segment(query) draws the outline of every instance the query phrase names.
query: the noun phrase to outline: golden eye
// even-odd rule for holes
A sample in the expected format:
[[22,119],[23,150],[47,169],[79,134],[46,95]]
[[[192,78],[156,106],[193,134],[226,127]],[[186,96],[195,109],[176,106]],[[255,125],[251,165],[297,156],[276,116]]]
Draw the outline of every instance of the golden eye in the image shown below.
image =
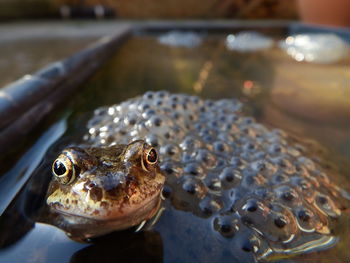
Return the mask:
[[68,157],[64,155],[60,155],[54,162],[52,166],[52,172],[53,174],[59,182],[66,185],[74,181],[75,177],[75,170],[74,166],[72,162]]
[[155,164],[157,162],[158,156],[157,151],[153,148],[152,148],[147,152],[146,157],[146,161],[150,164]]
[[157,163],[158,157],[157,150],[156,152],[155,148],[149,148],[151,149],[147,149],[144,154],[142,160],[142,166],[145,171],[149,171],[149,168],[153,165]]

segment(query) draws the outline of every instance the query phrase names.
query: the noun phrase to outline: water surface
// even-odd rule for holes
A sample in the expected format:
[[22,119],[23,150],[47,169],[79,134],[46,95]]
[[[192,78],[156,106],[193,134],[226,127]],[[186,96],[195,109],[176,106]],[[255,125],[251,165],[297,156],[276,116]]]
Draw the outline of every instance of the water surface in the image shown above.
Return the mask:
[[[61,231],[49,225],[41,223],[40,210],[44,203],[45,192],[50,176],[50,165],[60,150],[69,144],[79,141],[85,130],[85,124],[94,109],[100,106],[117,103],[150,90],[167,90],[173,92],[188,93],[211,99],[230,98],[238,98],[246,104],[245,111],[266,125],[281,128],[291,133],[306,137],[322,145],[322,155],[330,156],[330,163],[343,172],[344,178],[335,178],[340,182],[349,181],[346,177],[350,167],[346,162],[350,157],[350,89],[348,85],[350,63],[350,58],[346,57],[338,63],[325,65],[302,63],[295,61],[276,46],[263,51],[249,52],[242,53],[228,50],[225,45],[225,35],[205,35],[202,44],[194,48],[166,46],[159,43],[154,35],[141,35],[128,40],[111,59],[81,88],[80,92],[72,95],[70,100],[63,104],[61,109],[47,119],[42,129],[38,129],[26,152],[38,156],[47,144],[35,144],[50,133],[54,136],[64,134],[54,142],[43,157],[37,160],[31,178],[0,218],[0,262],[91,262],[95,259],[104,262],[118,261],[177,262],[227,262],[237,257],[230,249],[230,239],[222,238],[211,231],[211,221],[199,218],[189,213],[174,209],[169,203],[165,202],[166,209],[159,221],[151,230],[136,234],[126,231],[101,238],[92,244],[83,244],[72,241]],[[335,228],[336,234],[341,233],[341,241],[336,247],[326,251],[304,255],[284,260],[285,262],[333,262],[347,262],[350,255],[347,248],[350,244],[348,218],[344,218]],[[9,169],[1,177],[2,182],[7,182],[11,176],[19,170],[24,174],[34,168],[24,161],[22,167],[18,158],[17,166]],[[267,30],[263,33],[277,41],[285,37],[280,30]],[[193,223],[197,224],[198,229],[190,229],[185,226]],[[51,131],[59,126],[61,131]]]

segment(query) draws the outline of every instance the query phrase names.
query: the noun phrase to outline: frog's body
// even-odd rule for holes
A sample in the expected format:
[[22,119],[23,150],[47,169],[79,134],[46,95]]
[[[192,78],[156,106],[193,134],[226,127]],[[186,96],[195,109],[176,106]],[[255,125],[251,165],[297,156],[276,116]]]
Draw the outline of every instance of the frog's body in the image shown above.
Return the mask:
[[[139,178],[152,178],[137,195],[138,205],[134,205],[132,196],[127,194],[129,185],[121,183],[124,190],[118,193],[119,198],[117,202],[108,194],[102,181],[107,180],[109,168],[102,165],[101,158],[116,149],[127,148],[127,144],[136,140],[145,140],[147,144],[157,148],[159,155],[160,169],[166,177],[166,189],[174,208],[192,212],[197,217],[210,220],[212,229],[227,238],[243,240],[244,249],[262,258],[274,252],[280,254],[293,254],[328,247],[334,243],[336,238],[330,234],[330,222],[340,217],[345,207],[345,202],[338,187],[330,180],[321,164],[305,156],[305,151],[302,146],[294,142],[282,131],[268,129],[251,118],[242,116],[240,103],[234,100],[204,101],[197,97],[163,92],[149,92],[142,96],[113,106],[98,109],[88,125],[89,131],[80,147],[87,149],[93,147],[94,151],[85,149],[89,156],[98,156],[99,161],[88,162],[91,168],[88,176],[81,175],[67,185],[58,186],[58,182],[52,183],[48,203],[62,212],[96,220],[110,220],[122,216],[127,219],[129,213],[133,225],[149,218],[154,212],[163,180],[156,164],[152,177],[147,169],[143,171],[138,162],[112,162],[114,171],[122,171],[123,176],[114,175],[113,180],[135,175]],[[101,200],[92,194],[80,193],[84,187],[76,187],[84,177],[97,182],[103,194]],[[153,202],[147,213],[136,213],[142,206],[142,197]],[[127,209],[119,213],[114,208],[126,205]],[[125,150],[119,150],[119,156],[125,156]],[[101,202],[106,202],[107,206],[101,210]],[[156,188],[156,192],[148,190],[148,186]],[[64,202],[68,198],[70,209]],[[76,199],[74,209],[71,201]],[[80,197],[75,198],[73,192]]]

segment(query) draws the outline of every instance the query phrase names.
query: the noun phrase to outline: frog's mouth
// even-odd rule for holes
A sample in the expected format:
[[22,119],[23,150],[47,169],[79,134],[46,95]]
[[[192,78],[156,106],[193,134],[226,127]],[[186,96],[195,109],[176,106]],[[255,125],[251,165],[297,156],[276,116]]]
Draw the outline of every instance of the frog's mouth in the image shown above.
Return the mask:
[[[81,218],[76,221],[86,220],[90,220],[102,222],[113,222],[114,230],[120,230],[140,224],[142,221],[147,220],[153,216],[158,210],[161,198],[161,194],[165,179],[161,173],[156,173],[155,178],[141,177],[136,185],[126,184],[119,185],[119,190],[112,195],[102,187],[96,183],[93,187],[88,189],[79,187],[80,183],[79,181],[74,185],[68,188],[62,185],[58,182],[52,182],[47,199],[47,203],[54,212],[67,216]],[[153,181],[150,185],[146,180]]]
[[[63,196],[59,188],[47,198],[47,203],[53,211],[62,215],[70,218],[74,217],[75,224],[76,223],[91,221],[102,223],[107,222],[114,225],[113,230],[122,230],[139,224],[143,221],[147,220],[153,217],[160,207],[162,187],[152,195],[145,199],[137,203],[122,202],[124,203],[113,204],[113,200],[108,203],[106,201],[96,202],[90,202],[84,203],[84,200],[72,199],[69,203],[64,203],[68,200],[61,200],[59,196]],[[78,205],[80,201],[82,205]]]

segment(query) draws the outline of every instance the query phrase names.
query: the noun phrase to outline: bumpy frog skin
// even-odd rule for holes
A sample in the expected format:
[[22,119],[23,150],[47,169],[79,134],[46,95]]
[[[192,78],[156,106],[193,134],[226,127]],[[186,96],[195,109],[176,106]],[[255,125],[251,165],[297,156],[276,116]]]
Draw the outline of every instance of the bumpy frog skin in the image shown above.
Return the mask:
[[[212,231],[226,238],[244,240],[242,250],[253,253],[258,260],[274,254],[290,255],[327,248],[336,243],[337,238],[331,234],[331,223],[335,222],[347,208],[348,204],[342,194],[344,192],[327,177],[336,178],[337,174],[322,165],[318,159],[308,155],[307,149],[296,140],[279,130],[271,130],[242,114],[240,102],[233,100],[202,100],[198,97],[164,92],[148,92],[142,96],[111,106],[97,109],[88,124],[88,130],[81,147],[95,147],[94,150],[77,150],[73,148],[62,153],[73,159],[77,157],[80,169],[79,175],[72,183],[70,178],[62,179],[67,185],[58,184],[58,180],[51,184],[52,193],[48,199],[48,203],[61,212],[80,216],[84,218],[107,219],[130,216],[131,225],[144,220],[136,211],[145,203],[154,202],[154,208],[163,182],[163,177],[157,172],[145,172],[138,161],[128,161],[127,153],[113,156],[121,156],[124,161],[116,160],[116,168],[112,168],[114,161],[104,160],[105,152],[109,157],[112,151],[121,151],[119,144],[127,144],[135,140],[144,140],[159,151],[160,170],[166,175],[166,187],[171,205],[177,209],[187,211],[208,221]],[[129,194],[133,185],[128,176],[136,177],[139,187],[136,195]],[[121,188],[116,197],[108,192],[109,187],[120,184]],[[111,180],[108,174],[109,168],[114,172]],[[113,147],[99,151],[97,147]],[[91,183],[96,184],[99,190],[95,190]],[[56,163],[58,172],[63,172]],[[113,183],[106,183],[110,179]]]
[[[74,147],[65,149],[53,164],[52,170],[55,178],[50,185],[47,203],[57,212],[70,216],[77,216],[95,222],[108,222],[112,230],[119,230],[134,226],[152,217],[158,209],[160,201],[160,196],[164,183],[164,178],[159,169],[156,150],[143,141],[135,141],[127,145],[118,145],[109,147],[93,148],[84,148]],[[111,229],[106,230],[104,223],[101,231],[95,230],[92,235],[100,235]],[[91,233],[87,232],[86,237],[91,237]]]

